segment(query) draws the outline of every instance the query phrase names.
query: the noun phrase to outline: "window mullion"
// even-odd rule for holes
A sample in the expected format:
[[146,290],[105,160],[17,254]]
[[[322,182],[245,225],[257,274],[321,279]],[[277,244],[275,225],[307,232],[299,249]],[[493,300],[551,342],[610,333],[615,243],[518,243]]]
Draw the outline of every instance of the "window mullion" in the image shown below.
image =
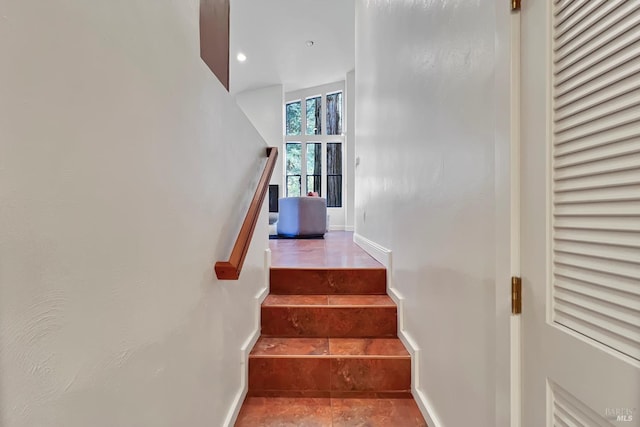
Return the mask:
[[306,133],[306,99],[302,96],[301,105],[301,135],[300,139],[301,145],[301,177],[300,190],[301,196],[305,196],[307,194],[306,183],[307,168],[306,165],[306,145],[308,141]]
[[[298,169],[300,174],[300,195],[306,195],[310,191],[318,189],[324,198],[329,198],[328,157],[328,148],[330,143],[340,143],[340,154],[342,163],[338,168],[341,172],[341,189],[333,190],[340,192],[343,208],[346,186],[346,163],[345,129],[346,123],[344,115],[346,114],[344,88],[340,84],[335,84],[327,91],[325,86],[321,89],[298,91],[291,94],[291,100],[286,100],[284,106],[299,102],[300,126],[300,133],[296,135],[287,135],[286,119],[285,122],[285,151],[286,153],[286,143],[300,143],[300,165]],[[342,134],[328,135],[328,95],[340,93],[340,118],[342,125]],[[319,99],[312,102],[312,114],[319,106],[318,121],[315,116],[309,117],[307,105],[310,99]],[[309,118],[317,126],[319,125],[318,136],[314,132],[307,136],[307,129],[310,123]],[[311,188],[307,187],[309,173],[318,174],[318,181],[311,177]],[[308,144],[318,143],[317,150],[309,150]],[[313,162],[313,169],[308,168],[308,161]],[[286,163],[283,172],[286,181]],[[320,157],[317,164],[315,163],[318,153]],[[320,167],[320,171],[317,171],[316,165]],[[337,178],[331,181],[337,183]],[[291,114],[295,114],[295,107]]]

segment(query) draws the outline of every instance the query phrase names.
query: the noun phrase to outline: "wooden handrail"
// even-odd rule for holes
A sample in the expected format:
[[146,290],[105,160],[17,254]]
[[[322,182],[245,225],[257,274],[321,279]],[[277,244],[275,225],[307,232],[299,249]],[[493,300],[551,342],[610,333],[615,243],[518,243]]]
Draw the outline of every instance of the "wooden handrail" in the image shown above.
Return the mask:
[[219,261],[215,263],[215,269],[216,275],[219,280],[238,280],[252,237],[269,184],[276,162],[278,151],[276,147],[267,147],[266,151],[268,159],[254,195],[228,261]]

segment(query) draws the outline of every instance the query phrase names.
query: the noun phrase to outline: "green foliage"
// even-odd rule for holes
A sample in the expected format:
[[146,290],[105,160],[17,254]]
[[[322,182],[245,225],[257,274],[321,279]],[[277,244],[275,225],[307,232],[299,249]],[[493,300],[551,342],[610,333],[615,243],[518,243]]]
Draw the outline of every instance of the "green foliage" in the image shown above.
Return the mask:
[[302,162],[301,157],[301,143],[287,143],[286,148],[286,158],[287,162],[286,165],[287,175],[301,174],[301,166]]
[[302,123],[301,116],[301,102],[297,101],[286,105],[286,125],[287,135],[300,135],[302,127],[301,124]]
[[287,197],[301,196],[301,183],[302,147],[302,143],[286,143],[286,162],[287,184]]
[[301,178],[298,174],[294,176],[287,176],[287,197],[297,197],[301,196]]
[[327,95],[326,99],[327,105],[327,135],[338,135],[342,134],[342,92],[338,92],[330,95]]
[[321,97],[316,97],[314,98],[310,98],[306,100],[306,125],[307,123],[306,134],[309,135],[321,135]]

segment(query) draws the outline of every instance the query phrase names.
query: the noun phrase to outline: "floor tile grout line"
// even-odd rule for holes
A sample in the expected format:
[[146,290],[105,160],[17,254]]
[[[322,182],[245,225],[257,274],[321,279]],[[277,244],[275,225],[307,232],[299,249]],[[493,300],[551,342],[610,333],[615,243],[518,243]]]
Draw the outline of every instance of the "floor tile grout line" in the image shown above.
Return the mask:
[[329,379],[329,399],[331,411],[331,426],[333,426],[333,401],[331,398],[331,391],[333,390],[332,375],[332,369],[333,361],[334,360],[330,359],[329,366],[329,373],[328,371]]
[[304,305],[300,304],[272,304],[263,306],[263,308],[334,308],[338,309],[351,308],[361,309],[374,308],[380,308],[395,309],[397,308],[394,304],[393,306],[389,305],[342,305],[308,304]]
[[330,400],[331,418],[331,426],[333,426],[334,422],[334,414],[333,399],[330,394]]
[[331,354],[309,355],[259,355],[254,354],[250,355],[250,359],[339,359],[354,360],[358,359],[371,360],[405,360],[410,359],[410,355],[368,355],[346,354]]

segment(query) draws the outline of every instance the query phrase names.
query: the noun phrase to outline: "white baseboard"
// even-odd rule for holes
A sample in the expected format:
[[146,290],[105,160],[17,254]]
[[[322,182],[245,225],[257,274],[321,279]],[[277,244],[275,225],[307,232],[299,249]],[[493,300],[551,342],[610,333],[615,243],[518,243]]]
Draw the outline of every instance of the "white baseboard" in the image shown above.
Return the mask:
[[398,311],[398,336],[407,349],[411,356],[412,370],[412,394],[427,423],[431,427],[444,427],[438,416],[432,404],[423,391],[419,382],[420,354],[420,348],[410,334],[405,328],[404,304],[405,298],[395,287],[393,280],[393,272],[392,251],[354,232],[354,242],[385,267],[387,271],[387,291],[389,295],[396,304]]
[[387,283],[389,287],[392,266],[391,265],[391,250],[388,249],[364,237],[357,233],[354,233],[353,239],[355,243],[368,253],[387,268]]
[[353,226],[339,225],[330,225],[329,227],[329,231],[354,231],[354,227]]
[[265,286],[258,291],[254,297],[255,319],[254,330],[240,348],[241,366],[241,385],[235,396],[232,404],[223,424],[226,427],[232,427],[235,423],[245,398],[248,391],[248,386],[247,382],[248,376],[248,360],[249,354],[260,336],[261,326],[261,304],[269,293],[269,271],[271,264],[271,250],[266,248],[264,256]]
[[411,391],[414,398],[420,410],[423,415],[428,426],[433,427],[444,427],[443,423],[440,420],[437,416],[434,408],[432,404],[421,389],[416,389]]

